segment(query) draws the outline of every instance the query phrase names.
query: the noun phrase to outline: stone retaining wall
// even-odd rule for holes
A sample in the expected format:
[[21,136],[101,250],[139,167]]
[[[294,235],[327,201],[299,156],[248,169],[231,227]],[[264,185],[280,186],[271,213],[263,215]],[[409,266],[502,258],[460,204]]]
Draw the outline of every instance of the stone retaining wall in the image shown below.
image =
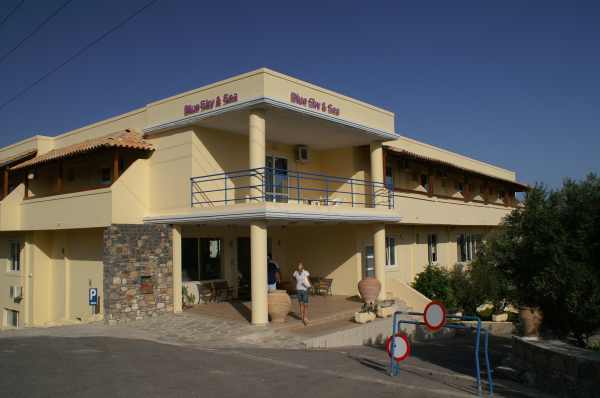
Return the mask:
[[513,336],[513,364],[521,373],[523,381],[534,385],[542,390],[557,396],[568,397],[598,397],[600,385],[600,353],[578,348],[557,340],[541,340],[537,341]]
[[105,319],[110,323],[117,323],[143,319],[164,313],[173,312],[173,279],[172,274],[173,268],[172,257],[173,249],[171,228],[167,225],[133,225],[117,224],[106,228],[104,234],[104,251],[103,255],[104,271],[104,307]]

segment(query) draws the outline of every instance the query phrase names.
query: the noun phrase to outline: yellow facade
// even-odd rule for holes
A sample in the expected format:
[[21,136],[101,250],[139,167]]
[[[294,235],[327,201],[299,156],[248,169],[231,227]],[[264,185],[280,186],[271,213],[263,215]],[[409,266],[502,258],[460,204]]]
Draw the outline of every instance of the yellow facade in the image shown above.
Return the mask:
[[[386,286],[381,297],[398,297],[417,307],[424,302],[408,285],[430,260],[427,237],[435,233],[437,263],[447,267],[461,261],[456,239],[462,234],[485,235],[513,209],[516,173],[395,134],[393,113],[265,68],[149,104],[143,108],[53,137],[37,136],[0,149],[0,163],[26,151],[37,150],[37,156],[126,129],[139,132],[154,149],[149,153],[121,150],[121,174],[107,182],[104,174],[115,171],[112,152],[93,151],[81,156],[71,156],[58,163],[47,162],[25,170],[10,170],[18,161],[5,167],[7,192],[0,204],[0,306],[3,315],[2,327],[9,327],[9,311],[19,311],[19,326],[39,326],[99,319],[104,315],[101,305],[97,315],[88,303],[89,288],[97,288],[102,301],[106,284],[119,281],[106,281],[104,230],[112,225],[168,224],[173,226],[172,265],[173,311],[181,310],[181,267],[184,238],[220,238],[220,277],[233,286],[238,286],[240,238],[250,238],[256,323],[266,322],[264,288],[266,250],[271,250],[287,281],[297,263],[302,261],[312,274],[334,279],[333,294],[356,295],[358,282],[364,275],[369,256],[374,258],[374,273]],[[469,186],[476,184],[482,197],[455,192],[452,173],[436,180],[432,171],[436,164],[415,163],[424,170],[405,171],[393,155],[400,150],[456,166],[457,181],[469,172]],[[265,169],[265,159],[285,165],[285,193],[279,196],[265,193],[264,179],[277,179]],[[201,176],[262,168],[261,174],[218,178],[203,184],[197,200],[191,179]],[[12,271],[11,242],[20,242],[20,270]],[[12,286],[22,287],[22,299],[8,297]],[[422,174],[431,173],[432,189],[422,186]],[[308,149],[308,159],[299,159],[299,145]],[[385,264],[390,250],[394,251],[395,264]],[[392,167],[391,186],[385,168]],[[392,250],[384,242],[391,237],[394,243]],[[227,183],[227,194],[220,190]]]

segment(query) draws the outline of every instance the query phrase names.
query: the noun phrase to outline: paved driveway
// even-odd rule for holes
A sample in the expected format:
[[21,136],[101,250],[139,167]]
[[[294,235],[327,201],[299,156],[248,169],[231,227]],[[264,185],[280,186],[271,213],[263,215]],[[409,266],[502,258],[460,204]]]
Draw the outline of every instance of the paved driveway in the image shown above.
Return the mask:
[[[238,348],[207,348],[196,344],[192,346],[167,344],[146,340],[110,337],[84,337],[5,335],[0,340],[0,389],[3,397],[53,397],[58,396],[81,397],[294,397],[473,397],[473,380],[470,374],[468,340],[452,339],[441,342],[421,344],[415,347],[415,356],[404,363],[401,377],[393,378],[386,374],[386,355],[378,348],[361,347],[344,350],[324,351]],[[498,396],[536,396],[522,387],[500,382]]]

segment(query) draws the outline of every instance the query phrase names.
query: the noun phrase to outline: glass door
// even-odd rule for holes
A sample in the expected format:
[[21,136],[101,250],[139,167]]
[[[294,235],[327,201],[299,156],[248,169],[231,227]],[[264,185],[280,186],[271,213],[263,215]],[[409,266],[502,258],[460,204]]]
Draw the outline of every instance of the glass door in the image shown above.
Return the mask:
[[274,156],[267,156],[265,164],[266,165],[265,176],[265,197],[266,201],[286,203],[289,197],[288,166],[288,161],[286,158]]

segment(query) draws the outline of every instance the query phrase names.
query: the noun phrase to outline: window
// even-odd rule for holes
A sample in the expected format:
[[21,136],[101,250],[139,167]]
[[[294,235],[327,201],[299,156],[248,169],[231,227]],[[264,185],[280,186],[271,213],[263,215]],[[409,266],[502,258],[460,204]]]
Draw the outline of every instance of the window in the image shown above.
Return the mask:
[[110,184],[111,182],[111,169],[109,168],[102,168],[101,171],[101,184]]
[[460,234],[457,238],[457,257],[459,262],[466,262],[474,260],[481,245],[481,235],[477,234],[472,234],[468,233],[466,234]]
[[392,237],[386,237],[386,242],[385,240],[386,248],[386,265],[389,266],[395,266],[396,264],[396,238]]
[[386,187],[391,188],[393,188],[394,185],[393,170],[391,166],[386,166],[386,170],[385,183]]
[[437,263],[438,259],[437,246],[437,235],[435,234],[429,234],[428,237],[428,260],[429,264],[433,264]]
[[462,195],[464,192],[464,184],[461,182],[457,182],[456,184],[456,188],[457,192],[461,193]]
[[22,298],[22,287],[20,286],[10,286],[9,291],[9,298],[12,300],[18,299],[16,300],[18,300]]
[[424,174],[421,174],[420,179],[420,185],[428,191],[429,191],[429,176]]
[[5,309],[5,325],[8,327],[18,328],[19,324],[19,311],[9,309]]
[[10,241],[10,258],[9,260],[10,262],[9,267],[10,265],[9,271],[17,272],[20,271],[20,264],[21,246],[20,242],[16,241],[12,241],[11,243]]

